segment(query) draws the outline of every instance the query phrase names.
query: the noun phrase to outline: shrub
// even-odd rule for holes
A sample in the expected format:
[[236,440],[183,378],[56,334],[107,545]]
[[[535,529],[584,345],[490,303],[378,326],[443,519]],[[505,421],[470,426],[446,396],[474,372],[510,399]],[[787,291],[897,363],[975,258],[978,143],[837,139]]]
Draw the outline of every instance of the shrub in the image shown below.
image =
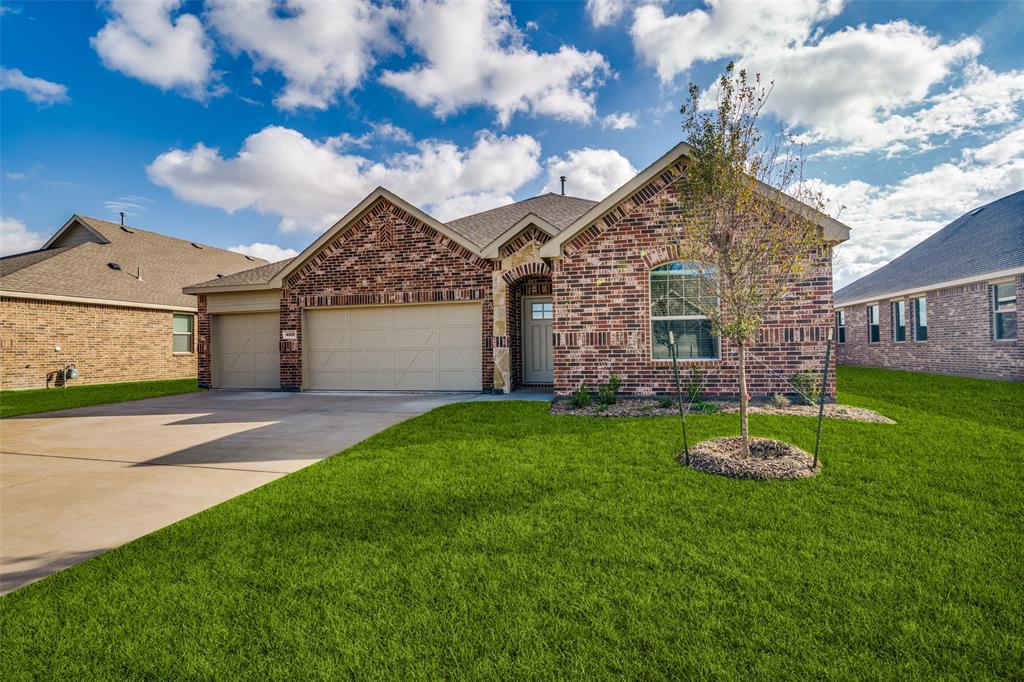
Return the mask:
[[592,404],[592,400],[588,385],[583,382],[573,394],[569,402],[572,408],[581,408],[590,406]]
[[817,404],[821,394],[820,386],[818,378],[813,371],[805,370],[795,373],[790,381],[800,394],[800,401],[809,405],[813,405]]
[[687,395],[690,403],[694,403],[700,401],[700,392],[703,381],[703,371],[697,366],[691,368],[690,375],[687,386]]
[[598,389],[598,401],[600,405],[605,406],[611,405],[616,403],[619,389],[621,385],[621,379],[617,375],[613,374],[609,377],[609,381]]
[[773,407],[780,408],[784,408],[790,406],[791,402],[789,398],[783,394],[777,393],[771,397],[770,403]]
[[667,409],[673,407],[675,400],[672,395],[663,395],[658,400],[658,406],[663,409]]
[[699,400],[693,404],[693,411],[698,413],[711,414],[718,413],[720,408],[714,403],[702,400]]

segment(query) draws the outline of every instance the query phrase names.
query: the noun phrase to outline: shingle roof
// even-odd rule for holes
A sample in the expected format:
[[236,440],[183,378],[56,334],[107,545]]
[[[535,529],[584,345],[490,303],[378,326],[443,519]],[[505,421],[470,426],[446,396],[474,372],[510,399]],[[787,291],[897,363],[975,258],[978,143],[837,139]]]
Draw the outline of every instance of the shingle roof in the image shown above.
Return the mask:
[[597,203],[590,200],[550,193],[528,199],[449,221],[447,226],[481,247],[488,245],[527,215],[533,213],[550,223],[559,231],[567,227]]
[[[228,275],[267,261],[233,252],[132,227],[126,230],[116,223],[74,215],[67,229],[84,232],[83,224],[101,236],[102,240],[88,234],[89,241],[68,246],[60,245],[75,240],[60,238],[54,242],[55,247],[0,259],[0,290],[21,293],[96,299],[181,307],[196,307],[195,297],[181,293],[183,287],[196,281],[210,279],[219,274]],[[120,270],[109,267],[108,263],[118,263]],[[137,277],[140,267],[142,278]]]
[[841,304],[913,289],[1024,266],[1024,189],[967,213],[932,235],[886,265],[837,291],[834,296],[835,304]]
[[268,283],[294,259],[285,259],[218,278],[207,281],[188,285],[192,287],[207,287],[248,285]]

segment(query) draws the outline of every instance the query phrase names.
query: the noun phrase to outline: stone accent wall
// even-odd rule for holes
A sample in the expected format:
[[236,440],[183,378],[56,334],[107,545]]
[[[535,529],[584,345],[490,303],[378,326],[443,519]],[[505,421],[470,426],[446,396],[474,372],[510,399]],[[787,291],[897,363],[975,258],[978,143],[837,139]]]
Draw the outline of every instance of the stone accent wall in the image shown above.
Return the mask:
[[489,390],[494,382],[491,350],[493,315],[491,284],[493,264],[488,260],[480,258],[423,222],[387,201],[380,200],[359,221],[325,247],[286,282],[281,301],[281,330],[294,329],[299,333],[297,341],[281,341],[281,384],[283,389],[300,390],[302,382],[302,312],[305,308],[466,301],[481,301],[483,324],[481,339],[482,387]]
[[0,298],[0,385],[3,389],[38,388],[53,384],[54,374],[68,363],[74,362],[81,376],[72,385],[109,383],[195,377],[197,370],[196,353],[176,354],[172,352],[173,313],[168,311],[64,302]]
[[[659,226],[666,226],[678,209],[670,171],[665,173],[566,245],[566,257],[556,261],[553,282],[555,309],[554,332],[554,386],[556,395],[567,396],[584,382],[592,386],[606,381],[613,372],[621,377],[623,393],[638,395],[670,393],[675,388],[670,360],[653,360],[651,346],[649,273],[652,267],[675,259]],[[748,362],[749,392],[754,396],[793,392],[786,380],[799,371],[812,368],[819,372],[824,359],[826,336],[833,320],[831,249],[824,249],[811,275],[805,279],[766,323]],[[738,394],[737,352],[723,338],[719,361],[681,361],[684,382],[692,367],[698,367],[707,378],[703,392],[710,396],[734,396]],[[829,392],[834,396],[834,371]]]
[[[906,302],[907,341],[894,342],[890,303],[900,299],[879,299],[880,342],[868,343],[867,304],[840,307],[846,312],[846,342],[837,346],[839,363],[938,373],[1006,379],[1024,380],[1024,316],[1017,312],[1017,339],[1012,341],[995,341],[993,329],[993,299],[990,285],[986,281],[925,292],[928,326],[927,341],[914,341],[913,334],[915,322],[911,296],[903,297]],[[1024,274],[1016,277],[1018,311],[1022,310],[1024,295]]]

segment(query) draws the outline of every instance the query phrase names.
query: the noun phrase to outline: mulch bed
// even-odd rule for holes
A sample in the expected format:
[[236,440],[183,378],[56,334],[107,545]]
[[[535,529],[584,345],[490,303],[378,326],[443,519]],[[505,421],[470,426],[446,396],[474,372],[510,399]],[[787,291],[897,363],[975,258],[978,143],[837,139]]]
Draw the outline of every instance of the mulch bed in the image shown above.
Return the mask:
[[[700,442],[690,448],[690,468],[713,474],[742,479],[769,480],[787,480],[813,477],[821,471],[821,462],[812,470],[813,456],[793,445],[779,441],[761,438],[750,438],[750,457],[741,457],[741,439],[737,437],[727,437]],[[680,464],[685,462],[684,453],[679,453]]]
[[[674,404],[668,408],[661,407],[658,401],[649,399],[624,399],[603,409],[596,403],[588,407],[576,408],[572,407],[568,400],[557,400],[550,406],[549,413],[555,415],[590,416],[597,417],[641,417],[678,415],[678,407]],[[825,409],[825,418],[878,423],[894,424],[893,420],[870,409],[834,404],[826,404]],[[782,407],[760,404],[749,406],[749,413],[756,414],[783,415],[817,417],[818,407],[809,405],[791,405]],[[739,412],[739,404],[732,402],[713,402],[719,413]],[[699,413],[695,406],[691,409],[690,414]]]

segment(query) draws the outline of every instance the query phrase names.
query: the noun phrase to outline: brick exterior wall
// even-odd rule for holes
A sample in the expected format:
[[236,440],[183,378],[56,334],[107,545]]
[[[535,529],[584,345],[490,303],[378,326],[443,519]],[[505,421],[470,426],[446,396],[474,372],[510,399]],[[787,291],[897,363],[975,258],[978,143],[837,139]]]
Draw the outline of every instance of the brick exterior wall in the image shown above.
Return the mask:
[[[592,386],[605,382],[613,372],[622,378],[622,392],[639,396],[674,392],[672,365],[670,360],[652,360],[649,278],[651,268],[677,258],[665,246],[665,235],[657,226],[667,224],[676,208],[671,175],[665,173],[565,246],[566,257],[556,261],[553,279],[555,310],[554,333],[554,386],[556,395],[567,396],[584,382]],[[751,354],[774,371],[753,360],[748,362],[748,387],[753,397],[793,391],[785,381],[798,371],[821,367],[824,360],[826,336],[832,321],[832,278],[831,249],[823,251],[811,275],[798,286],[787,303],[770,316]],[[681,362],[684,379],[692,367],[699,367],[707,379],[703,392],[710,396],[736,396],[738,391],[737,352],[723,338],[719,360]],[[834,372],[830,372],[830,395],[834,395]]]
[[[1024,316],[1017,314],[1017,339],[1012,341],[995,341],[993,330],[993,300],[990,286],[986,281],[925,292],[927,315],[927,340],[919,342],[913,339],[915,321],[911,296],[905,297],[907,330],[905,342],[894,342],[890,303],[900,299],[879,299],[880,342],[868,343],[867,304],[841,307],[846,316],[846,342],[837,346],[839,363],[916,371],[1007,379],[1024,380]],[[1024,293],[1024,274],[1016,277],[1016,289],[1019,311]]]
[[210,346],[211,324],[206,295],[197,295],[197,314],[195,326],[196,336],[196,343],[198,383],[200,387],[207,388],[212,387],[212,369],[210,353]]
[[76,364],[80,377],[73,385],[196,377],[197,357],[196,353],[176,354],[172,352],[173,312],[167,311],[63,302],[1,298],[0,303],[0,375],[3,389],[38,388],[53,384],[53,374],[71,362]]
[[300,390],[302,383],[302,312],[305,308],[466,301],[480,301],[482,305],[481,362],[483,389],[493,387],[493,362],[491,352],[493,309],[491,294],[492,262],[477,256],[390,202],[380,200],[354,225],[326,246],[297,272],[290,276],[282,292],[280,325],[282,330],[293,329],[298,332],[297,341],[281,341],[281,387],[287,390]]

